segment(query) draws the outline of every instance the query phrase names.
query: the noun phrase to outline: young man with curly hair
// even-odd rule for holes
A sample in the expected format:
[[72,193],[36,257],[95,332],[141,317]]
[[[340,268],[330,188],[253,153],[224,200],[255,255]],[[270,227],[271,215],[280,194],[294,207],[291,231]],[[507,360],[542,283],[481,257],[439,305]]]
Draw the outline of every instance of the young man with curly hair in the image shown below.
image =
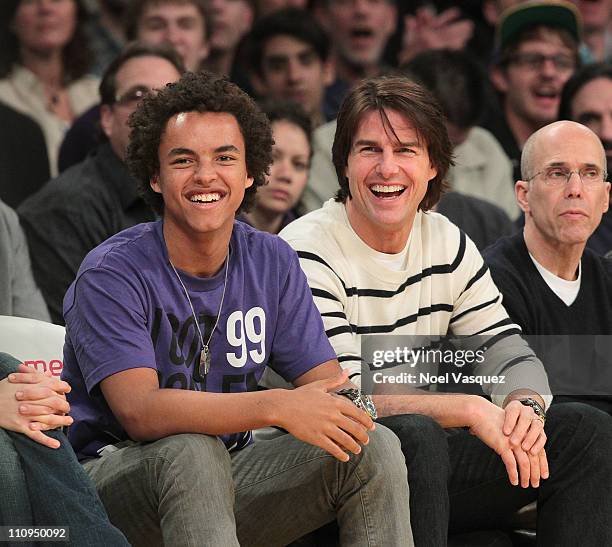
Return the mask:
[[[144,100],[131,119],[132,132],[127,161],[145,196],[163,219],[124,230],[92,251],[85,259],[64,303],[66,324],[65,377],[73,387],[70,399],[74,420],[69,439],[97,487],[112,522],[125,533],[132,545],[284,545],[336,518],[344,545],[412,545],[406,473],[398,441],[385,427],[376,427],[363,407],[369,401],[333,393],[346,382],[326,335],[295,253],[277,237],[257,231],[235,220],[235,213],[248,205],[263,182],[271,159],[272,138],[269,123],[249,97],[232,84],[209,73],[191,74]],[[296,390],[257,391],[257,384],[267,364],[296,386]],[[273,425],[289,432],[273,440],[252,442],[251,429]]]

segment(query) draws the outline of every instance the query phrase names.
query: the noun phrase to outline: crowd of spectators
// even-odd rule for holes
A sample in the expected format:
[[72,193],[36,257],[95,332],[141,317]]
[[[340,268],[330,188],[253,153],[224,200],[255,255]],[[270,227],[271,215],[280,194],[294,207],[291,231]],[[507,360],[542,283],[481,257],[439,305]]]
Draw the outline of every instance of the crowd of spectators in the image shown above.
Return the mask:
[[[316,221],[352,202],[346,174],[338,166],[338,116],[344,101],[366,80],[387,77],[417,84],[435,102],[448,137],[449,161],[439,182],[440,196],[424,209],[441,214],[461,229],[483,254],[482,272],[491,270],[493,293],[503,295],[504,317],[528,335],[612,335],[612,223],[607,176],[612,168],[612,0],[418,0],[410,3],[397,0],[1,0],[0,5],[0,315],[27,317],[64,325],[65,296],[89,253],[121,231],[164,218],[163,208],[150,207],[163,191],[153,178],[146,194],[127,158],[139,152],[129,138],[143,105],[189,73],[224,78],[253,99],[269,121],[272,139],[271,164],[246,192],[254,195],[252,207],[236,210],[236,219],[260,231],[277,234],[283,230],[299,242],[316,233]],[[558,401],[584,402],[612,415],[612,383],[603,378],[595,390],[597,362],[591,358],[589,384],[570,378],[549,360],[541,358]],[[548,189],[563,185],[564,199],[581,199],[582,209],[562,213],[589,217],[587,228],[569,236],[555,225],[558,205],[536,191],[531,182],[540,176]],[[50,395],[29,394],[45,410],[39,422],[48,424],[64,413],[65,385],[49,384]],[[94,491],[83,498],[94,507],[83,519],[117,544],[126,541],[108,520]],[[590,169],[534,168],[541,158],[582,153],[593,159]],[[14,419],[0,423],[0,449],[9,438],[11,459],[20,448],[13,437],[30,427]],[[0,378],[17,373],[21,382],[48,385],[43,375],[32,377],[0,352]],[[334,309],[322,321],[338,357],[329,321],[352,319],[346,309]],[[57,445],[39,437],[32,441],[70,453],[67,438],[54,433]],[[0,380],[0,404],[14,398],[12,382]],[[310,282],[306,252],[294,243]],[[322,292],[334,292],[324,287],[312,290],[318,307]],[[396,136],[395,118],[381,121]],[[601,144],[606,164],[597,167]],[[424,521],[414,530],[416,539],[427,525]],[[376,106],[387,113],[384,95]],[[356,275],[360,268],[351,264],[346,270]],[[589,297],[580,284],[594,287]],[[44,460],[44,451],[27,453]]]

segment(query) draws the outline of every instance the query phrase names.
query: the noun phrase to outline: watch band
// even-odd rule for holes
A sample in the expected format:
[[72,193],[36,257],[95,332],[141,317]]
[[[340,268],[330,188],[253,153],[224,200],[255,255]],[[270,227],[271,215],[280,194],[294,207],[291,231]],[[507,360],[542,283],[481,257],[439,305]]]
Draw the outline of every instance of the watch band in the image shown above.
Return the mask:
[[539,402],[532,398],[525,398],[518,401],[523,405],[531,407],[533,410],[537,418],[541,420],[544,425],[546,421],[546,412],[542,406]]
[[345,396],[359,408],[363,410],[374,420],[377,418],[377,413],[376,408],[370,396],[362,393],[359,389],[353,388],[345,388],[336,392],[337,395]]

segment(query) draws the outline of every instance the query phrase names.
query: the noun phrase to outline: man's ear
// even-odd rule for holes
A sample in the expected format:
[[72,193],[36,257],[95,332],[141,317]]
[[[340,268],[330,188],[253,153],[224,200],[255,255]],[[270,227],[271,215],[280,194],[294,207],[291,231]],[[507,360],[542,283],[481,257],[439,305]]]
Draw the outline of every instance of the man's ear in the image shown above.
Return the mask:
[[428,181],[428,183],[430,182],[437,176],[438,172],[437,167],[431,162],[430,161],[430,166],[431,176]]
[[605,202],[603,210],[604,213],[608,211],[610,203],[610,190],[611,186],[610,182],[605,182],[606,186],[605,197],[604,196]]
[[250,72],[250,80],[254,90],[257,96],[265,96],[267,93],[267,87],[264,82],[261,76],[257,73],[258,72],[254,70]]
[[325,86],[331,85],[335,80],[336,76],[334,63],[329,59],[323,63],[323,82]]
[[331,32],[331,27],[329,19],[328,8],[325,2],[315,2],[312,12],[318,22],[328,34]]
[[485,19],[491,26],[495,26],[499,19],[500,13],[500,9],[497,4],[499,3],[494,0],[483,0],[482,5],[482,13]]
[[530,189],[529,187],[530,183],[526,181],[518,180],[515,185],[515,194],[517,202],[521,210],[527,215],[529,211],[529,205],[528,196]]
[[254,177],[247,176],[245,182],[245,189],[246,189],[252,186],[254,182]]
[[398,13],[398,8],[395,2],[388,2],[384,4],[388,9],[388,16],[385,20],[385,27],[387,34],[387,42],[393,34],[397,29],[399,20]]
[[159,174],[157,173],[151,177],[150,181],[150,185],[153,190],[157,193],[161,194],[162,193],[161,186],[159,182]]
[[114,114],[111,106],[105,104],[100,106],[100,124],[103,131],[106,137],[110,139],[112,134],[113,118]]
[[209,37],[207,36],[205,40],[200,47],[200,54],[199,67],[201,67],[208,58],[210,54],[210,46]]
[[249,32],[253,25],[255,17],[255,9],[249,2],[245,2],[247,10],[243,10],[242,16],[238,25],[241,31],[241,34],[244,35]]
[[505,69],[498,66],[494,66],[490,71],[490,79],[493,85],[498,92],[505,93],[507,92],[509,87]]

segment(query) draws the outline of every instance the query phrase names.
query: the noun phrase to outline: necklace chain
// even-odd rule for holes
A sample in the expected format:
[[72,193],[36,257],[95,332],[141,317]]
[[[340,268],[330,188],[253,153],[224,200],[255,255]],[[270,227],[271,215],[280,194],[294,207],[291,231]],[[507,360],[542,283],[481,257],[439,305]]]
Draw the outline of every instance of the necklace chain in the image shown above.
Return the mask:
[[180,284],[183,290],[191,310],[202,348],[200,355],[199,368],[200,376],[204,376],[209,372],[211,359],[210,355],[209,346],[210,342],[219,322],[227,286],[227,280],[231,247],[230,245],[225,262],[225,269],[223,290],[215,322],[207,342],[204,343],[203,337],[195,311],[194,307],[188,293],[187,289],[173,263],[169,260],[170,265]]

